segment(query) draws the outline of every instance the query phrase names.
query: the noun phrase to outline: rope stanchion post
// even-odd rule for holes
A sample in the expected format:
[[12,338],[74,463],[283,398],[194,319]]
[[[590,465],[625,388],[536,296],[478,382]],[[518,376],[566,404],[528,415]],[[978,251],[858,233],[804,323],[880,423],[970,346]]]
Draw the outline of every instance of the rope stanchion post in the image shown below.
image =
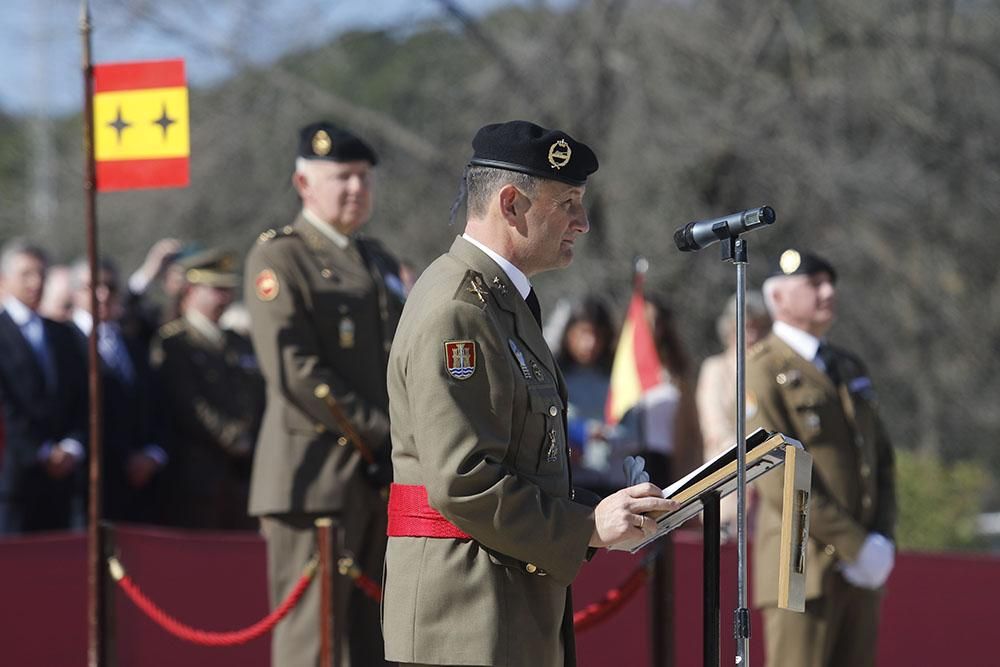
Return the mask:
[[[116,630],[117,626],[116,591],[117,582],[113,577],[107,576],[107,571],[102,565],[101,569],[102,577],[101,583],[103,590],[103,637],[102,642],[104,663],[102,667],[114,667],[118,666]],[[106,561],[114,556],[117,549],[117,543],[115,525],[107,521],[101,521],[98,528],[102,534],[103,560]]]
[[336,559],[340,552],[339,528],[330,517],[323,517],[315,521],[319,557],[320,593],[320,667],[340,667],[341,647],[339,622],[334,611],[338,584],[338,570]]

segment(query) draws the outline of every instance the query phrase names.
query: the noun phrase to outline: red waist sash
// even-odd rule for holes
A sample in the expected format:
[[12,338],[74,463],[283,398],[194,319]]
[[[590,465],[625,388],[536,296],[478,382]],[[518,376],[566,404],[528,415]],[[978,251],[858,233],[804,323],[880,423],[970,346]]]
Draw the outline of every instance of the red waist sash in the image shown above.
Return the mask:
[[417,537],[471,539],[471,536],[462,531],[429,505],[426,488],[421,485],[408,485],[392,483],[390,489],[388,504],[388,520],[387,535],[391,537]]

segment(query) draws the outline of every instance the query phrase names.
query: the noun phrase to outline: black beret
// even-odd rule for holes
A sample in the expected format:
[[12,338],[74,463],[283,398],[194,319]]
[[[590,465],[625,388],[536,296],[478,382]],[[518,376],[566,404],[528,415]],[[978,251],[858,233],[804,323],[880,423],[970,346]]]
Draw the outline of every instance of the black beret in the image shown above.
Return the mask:
[[298,156],[308,159],[336,161],[336,162],[367,161],[373,166],[378,163],[377,155],[369,145],[359,138],[349,132],[338,127],[327,121],[320,121],[301,128],[299,136]]
[[770,277],[798,275],[812,275],[823,272],[829,273],[832,281],[836,282],[837,274],[832,265],[824,259],[814,254],[790,248],[783,251],[776,262],[771,268]]
[[469,165],[491,167],[519,172],[546,179],[557,180],[576,186],[584,185],[588,176],[598,170],[598,161],[594,153],[587,145],[577,141],[561,130],[548,130],[528,121],[516,120],[508,122],[486,125],[477,132],[473,140],[474,155]]

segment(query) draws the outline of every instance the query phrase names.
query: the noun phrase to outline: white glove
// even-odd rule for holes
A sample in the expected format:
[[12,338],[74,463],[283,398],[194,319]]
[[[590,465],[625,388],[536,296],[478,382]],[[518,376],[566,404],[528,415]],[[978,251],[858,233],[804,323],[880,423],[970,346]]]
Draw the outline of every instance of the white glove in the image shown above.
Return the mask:
[[626,482],[626,486],[632,486],[650,481],[649,473],[644,470],[645,461],[642,456],[627,456],[624,460],[623,465]]
[[880,588],[888,578],[894,566],[895,547],[892,542],[882,535],[877,533],[870,533],[866,538],[858,554],[857,560],[852,563],[842,562],[840,568],[845,579],[853,585],[861,588],[872,589]]

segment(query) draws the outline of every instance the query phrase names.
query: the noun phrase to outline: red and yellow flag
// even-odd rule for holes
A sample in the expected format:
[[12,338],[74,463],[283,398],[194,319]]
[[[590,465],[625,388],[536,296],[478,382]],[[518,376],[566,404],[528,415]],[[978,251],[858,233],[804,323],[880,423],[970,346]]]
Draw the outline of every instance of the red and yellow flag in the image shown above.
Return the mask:
[[98,191],[162,187],[181,187],[189,184],[189,133],[188,98],[183,59],[105,64],[93,67],[94,99],[94,145]]
[[644,275],[640,272],[636,272],[631,299],[614,358],[605,411],[605,419],[608,424],[617,424],[630,409],[637,404],[644,393],[661,383],[662,369],[645,309],[646,304],[643,293]]

